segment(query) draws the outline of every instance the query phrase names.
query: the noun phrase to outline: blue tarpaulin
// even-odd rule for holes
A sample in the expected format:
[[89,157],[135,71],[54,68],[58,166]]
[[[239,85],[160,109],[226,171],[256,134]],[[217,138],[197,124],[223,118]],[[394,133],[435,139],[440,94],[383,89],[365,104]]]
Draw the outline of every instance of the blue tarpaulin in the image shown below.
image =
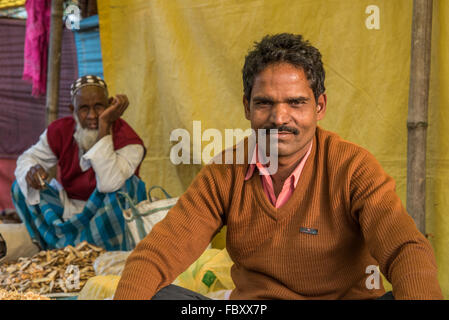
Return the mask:
[[101,47],[100,41],[98,15],[94,15],[80,21],[80,30],[74,30],[75,40],[77,50],[78,72],[79,76],[90,74],[96,75],[104,78],[103,73],[103,69]]

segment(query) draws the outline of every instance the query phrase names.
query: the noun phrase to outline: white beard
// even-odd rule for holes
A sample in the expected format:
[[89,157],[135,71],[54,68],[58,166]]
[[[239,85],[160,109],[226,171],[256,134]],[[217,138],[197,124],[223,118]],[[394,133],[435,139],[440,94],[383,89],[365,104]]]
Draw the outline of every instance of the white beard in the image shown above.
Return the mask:
[[76,122],[76,129],[74,134],[74,138],[78,144],[81,149],[85,152],[87,152],[97,141],[98,133],[98,129],[94,129],[82,128],[82,127],[76,114],[74,113],[73,112],[73,116]]

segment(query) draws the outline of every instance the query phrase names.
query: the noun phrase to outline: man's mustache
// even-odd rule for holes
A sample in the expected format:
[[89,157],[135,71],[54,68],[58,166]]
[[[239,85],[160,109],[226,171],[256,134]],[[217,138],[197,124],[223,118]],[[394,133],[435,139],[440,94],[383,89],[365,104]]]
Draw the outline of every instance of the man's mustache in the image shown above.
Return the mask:
[[295,135],[299,135],[299,131],[295,128],[283,125],[281,126],[273,126],[265,127],[261,130],[264,130],[266,135],[268,135],[270,134],[270,130],[274,130],[272,129],[278,130],[278,132],[289,132]]

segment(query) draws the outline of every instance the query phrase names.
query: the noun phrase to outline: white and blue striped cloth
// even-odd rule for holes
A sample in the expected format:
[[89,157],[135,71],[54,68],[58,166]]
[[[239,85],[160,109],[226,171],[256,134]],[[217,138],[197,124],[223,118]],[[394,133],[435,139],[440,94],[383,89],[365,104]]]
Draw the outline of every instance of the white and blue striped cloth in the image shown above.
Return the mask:
[[62,248],[68,245],[74,246],[81,242],[85,241],[110,251],[121,250],[125,251],[133,249],[131,243],[125,233],[125,223],[121,208],[129,208],[128,202],[118,192],[126,192],[135,204],[147,199],[146,191],[144,182],[135,176],[133,176],[127,180],[122,188],[115,192],[109,193],[100,193],[96,188],[89,198],[82,212],[74,215],[69,219],[64,221],[63,216],[64,209],[59,197],[58,191],[50,186],[40,192],[41,202],[37,205],[28,205],[16,181],[12,187],[12,194],[13,202],[21,219],[25,224],[32,239],[44,250]]

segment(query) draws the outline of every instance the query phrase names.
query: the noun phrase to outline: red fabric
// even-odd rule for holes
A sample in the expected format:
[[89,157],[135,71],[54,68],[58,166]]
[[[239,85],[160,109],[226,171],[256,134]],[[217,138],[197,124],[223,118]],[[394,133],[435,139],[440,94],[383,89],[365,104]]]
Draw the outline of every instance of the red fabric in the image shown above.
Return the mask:
[[8,159],[0,158],[0,210],[9,209],[14,209],[14,206],[12,202],[11,195],[11,187],[15,179],[14,173],[16,166],[16,159]]
[[29,80],[33,85],[32,94],[35,96],[44,95],[46,91],[47,66],[50,26],[51,2],[50,0],[27,0],[25,5],[27,13],[26,32],[24,54],[24,63],[23,80]]
[[[71,116],[59,119],[50,124],[47,130],[47,139],[50,147],[58,158],[58,166],[60,170],[60,177],[62,185],[71,199],[87,200],[94,190],[96,185],[95,173],[92,168],[84,172],[80,169],[79,160],[78,146],[73,136],[76,124],[74,118]],[[119,149],[131,144],[139,144],[144,146],[142,141],[132,128],[122,119],[119,119],[114,123],[112,136],[113,138],[114,150]],[[135,174],[138,175],[140,165],[136,170]]]

